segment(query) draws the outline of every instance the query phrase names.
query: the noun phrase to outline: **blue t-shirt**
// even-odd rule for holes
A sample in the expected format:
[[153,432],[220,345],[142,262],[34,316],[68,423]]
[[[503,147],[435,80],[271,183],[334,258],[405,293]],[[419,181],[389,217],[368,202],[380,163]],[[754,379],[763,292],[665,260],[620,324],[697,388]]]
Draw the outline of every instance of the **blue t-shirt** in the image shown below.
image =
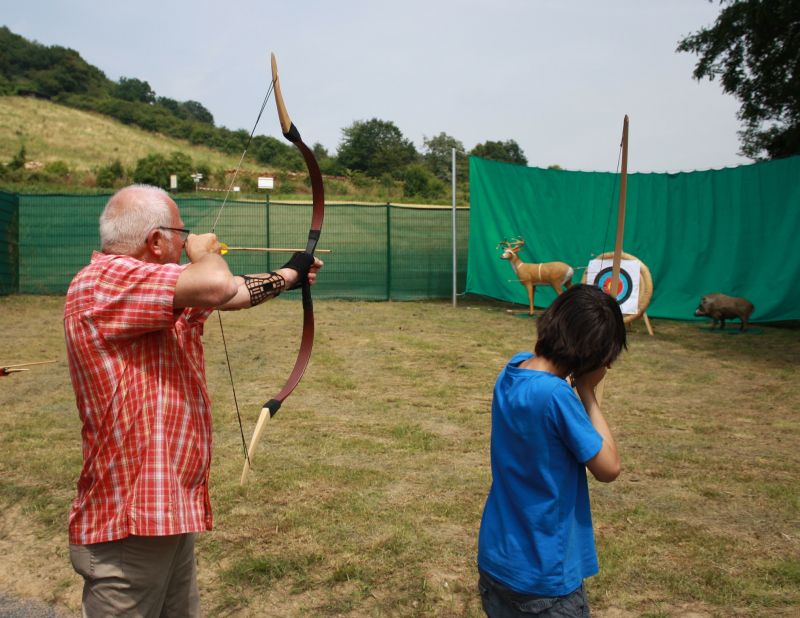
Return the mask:
[[598,567],[591,516],[585,465],[602,448],[602,438],[592,425],[585,409],[576,394],[564,379],[547,372],[519,368],[518,364],[534,356],[528,352],[515,355],[499,375],[495,386],[492,407],[491,453],[492,483],[483,512],[478,545],[478,565],[480,569],[515,591],[525,594],[550,597],[568,594],[580,586],[583,579],[598,573]]

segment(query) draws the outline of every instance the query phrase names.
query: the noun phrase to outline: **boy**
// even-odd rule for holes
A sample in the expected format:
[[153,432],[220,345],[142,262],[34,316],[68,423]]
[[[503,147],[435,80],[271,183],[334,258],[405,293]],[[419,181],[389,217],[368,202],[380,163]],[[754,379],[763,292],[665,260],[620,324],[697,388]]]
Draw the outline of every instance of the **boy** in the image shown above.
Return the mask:
[[525,352],[516,354],[501,372],[495,385],[492,407],[491,460],[493,480],[484,509],[478,544],[479,587],[485,612],[492,618],[528,615],[547,616],[590,616],[583,581],[598,572],[585,467],[601,482],[611,482],[620,474],[620,462],[614,439],[595,398],[594,389],[626,345],[626,330],[617,301],[595,286],[576,285],[557,297],[539,319],[535,355]]

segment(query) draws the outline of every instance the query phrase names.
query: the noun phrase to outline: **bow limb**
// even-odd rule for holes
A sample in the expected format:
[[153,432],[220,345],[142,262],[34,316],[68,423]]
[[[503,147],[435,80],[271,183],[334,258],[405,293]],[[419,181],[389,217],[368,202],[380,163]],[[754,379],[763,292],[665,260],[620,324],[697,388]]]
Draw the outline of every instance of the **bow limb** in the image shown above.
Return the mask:
[[[628,144],[628,135],[629,119],[625,114],[623,126],[622,143],[622,157],[620,181],[620,193],[618,207],[618,214],[615,246],[612,263],[612,276],[608,293],[616,299],[618,292],[623,240],[624,234],[627,182]],[[604,393],[605,376],[595,388],[595,395],[598,405],[601,405]]]
[[612,296],[616,297],[619,284],[619,278],[625,222],[625,217],[627,186],[628,132],[629,120],[627,115],[625,115],[623,124],[622,147],[622,158],[620,180],[620,192],[618,208],[618,216],[615,246],[612,264],[612,275],[610,293]]
[[313,204],[312,219],[310,227],[306,252],[313,255],[320,236],[324,215],[324,189],[321,171],[313,153],[302,140],[298,130],[288,115],[282,94],[275,55],[274,52],[271,56],[271,63],[275,98],[278,115],[284,137],[296,146],[302,155],[307,167],[312,186],[312,196]]
[[[251,466],[253,455],[268,420],[276,414],[285,399],[290,395],[302,378],[311,356],[314,337],[314,322],[313,305],[309,283],[307,277],[302,283],[302,296],[304,316],[300,349],[293,369],[284,386],[276,396],[266,402],[263,406],[249,446],[240,481],[242,485],[246,482]],[[311,182],[313,203],[312,216],[305,253],[313,255],[320,237],[324,214],[324,189],[321,171],[312,151],[302,140],[299,131],[289,117],[283,98],[279,79],[276,59],[274,53],[271,56],[272,78],[277,111],[284,137],[298,148],[306,164]]]

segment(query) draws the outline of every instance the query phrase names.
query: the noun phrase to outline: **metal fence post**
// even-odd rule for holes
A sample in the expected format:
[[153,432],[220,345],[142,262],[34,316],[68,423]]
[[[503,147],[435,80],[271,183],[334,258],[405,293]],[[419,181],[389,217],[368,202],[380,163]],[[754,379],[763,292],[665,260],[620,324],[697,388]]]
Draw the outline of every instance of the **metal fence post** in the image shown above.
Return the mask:
[[[265,208],[265,223],[266,237],[265,239],[266,243],[264,246],[268,248],[271,247],[270,240],[270,197],[268,192],[266,193]],[[266,271],[269,272],[271,271],[271,257],[269,253],[266,253]]]
[[457,226],[456,215],[457,211],[456,206],[456,149],[452,147],[452,233],[451,231],[452,239],[452,306],[457,307]]
[[386,231],[387,235],[386,248],[386,300],[391,300],[392,270],[392,257],[391,234],[391,204],[387,201],[386,208]]

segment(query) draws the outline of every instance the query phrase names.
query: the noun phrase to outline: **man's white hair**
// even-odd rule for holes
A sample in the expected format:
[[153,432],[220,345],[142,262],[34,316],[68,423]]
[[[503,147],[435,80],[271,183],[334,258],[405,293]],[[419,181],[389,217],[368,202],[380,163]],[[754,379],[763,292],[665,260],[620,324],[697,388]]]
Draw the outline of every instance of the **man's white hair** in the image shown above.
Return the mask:
[[102,250],[106,253],[129,255],[137,253],[144,245],[150,231],[160,226],[172,226],[171,198],[168,193],[161,188],[142,184],[136,184],[121,189],[110,198],[99,219],[99,228]]

